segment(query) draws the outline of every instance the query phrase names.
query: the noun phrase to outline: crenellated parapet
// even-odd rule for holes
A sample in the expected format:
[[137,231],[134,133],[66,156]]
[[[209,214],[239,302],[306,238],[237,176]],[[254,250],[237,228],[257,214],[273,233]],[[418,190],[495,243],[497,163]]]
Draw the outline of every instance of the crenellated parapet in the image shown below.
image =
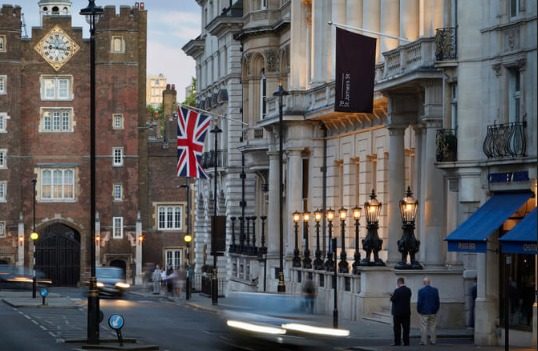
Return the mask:
[[21,26],[21,7],[17,5],[13,6],[14,5],[2,5],[0,12],[0,29],[13,29],[20,30]]
[[144,7],[136,6],[127,6],[123,5],[119,7],[119,14],[116,10],[116,6],[110,5],[104,7],[104,11],[103,16],[100,20],[97,29],[100,30],[135,30],[139,28],[139,23],[142,21],[146,22],[147,16],[147,11],[142,8]]

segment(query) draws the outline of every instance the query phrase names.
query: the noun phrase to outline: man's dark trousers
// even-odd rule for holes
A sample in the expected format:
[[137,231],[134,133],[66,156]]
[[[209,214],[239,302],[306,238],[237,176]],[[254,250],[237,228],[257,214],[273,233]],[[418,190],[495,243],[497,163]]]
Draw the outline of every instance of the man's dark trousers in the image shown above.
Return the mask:
[[401,345],[401,341],[402,329],[403,329],[403,345],[409,345],[410,325],[410,315],[402,316],[393,316],[394,343],[397,345]]

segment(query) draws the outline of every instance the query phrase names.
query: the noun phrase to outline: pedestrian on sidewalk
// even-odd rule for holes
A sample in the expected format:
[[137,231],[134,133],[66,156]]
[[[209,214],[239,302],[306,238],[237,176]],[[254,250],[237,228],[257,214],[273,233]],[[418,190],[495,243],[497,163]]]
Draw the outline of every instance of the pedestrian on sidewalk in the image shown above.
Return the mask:
[[317,295],[316,288],[311,276],[310,275],[305,281],[303,285],[303,294],[305,301],[305,309],[307,313],[313,314],[314,312],[314,307],[316,295]]
[[429,277],[425,277],[423,280],[424,287],[419,290],[417,304],[417,310],[420,315],[421,319],[420,327],[421,331],[421,338],[420,345],[428,345],[428,333],[430,337],[430,341],[432,345],[436,345],[436,316],[440,307],[440,302],[438,290],[437,288],[431,286],[431,281]]
[[398,288],[394,290],[393,294],[391,294],[392,309],[391,310],[393,316],[393,320],[394,342],[393,346],[397,346],[401,345],[402,337],[402,330],[403,332],[403,343],[405,346],[409,346],[410,325],[410,316],[411,314],[410,303],[412,292],[405,284],[404,278],[401,277],[397,279],[397,284]]
[[154,270],[152,275],[153,285],[153,294],[160,294],[161,276],[161,271],[159,265],[156,265],[155,270]]

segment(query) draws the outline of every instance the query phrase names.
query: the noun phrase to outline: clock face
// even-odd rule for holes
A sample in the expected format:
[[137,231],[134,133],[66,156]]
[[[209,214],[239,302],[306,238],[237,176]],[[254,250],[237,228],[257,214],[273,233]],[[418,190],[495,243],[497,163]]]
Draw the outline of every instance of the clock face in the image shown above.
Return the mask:
[[79,47],[60,27],[56,26],[41,39],[35,47],[35,49],[55,70],[59,70],[79,49]]

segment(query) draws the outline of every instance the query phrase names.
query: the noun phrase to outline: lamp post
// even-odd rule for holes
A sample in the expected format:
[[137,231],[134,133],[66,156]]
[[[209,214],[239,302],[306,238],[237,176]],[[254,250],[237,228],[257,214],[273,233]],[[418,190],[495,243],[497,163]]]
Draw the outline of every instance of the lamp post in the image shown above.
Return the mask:
[[[366,256],[360,263],[361,266],[385,266],[384,262],[379,258],[378,254],[381,249],[383,241],[378,237],[378,218],[381,210],[382,204],[376,199],[376,195],[373,189],[369,201],[364,203],[367,222],[367,234],[366,238],[362,240],[363,248],[366,252]],[[370,261],[370,257],[373,252],[374,261]]]
[[359,270],[358,268],[360,263],[361,257],[359,250],[359,227],[360,223],[359,222],[361,214],[361,208],[357,206],[352,210],[354,221],[355,219],[355,246],[354,261],[352,266],[353,270],[352,269],[353,274],[359,274]]
[[[337,290],[338,292],[337,283],[337,270],[336,259],[335,261],[333,265],[334,269],[333,274],[333,284],[334,294],[333,296],[334,300],[333,305],[334,303],[333,316],[333,328],[338,328],[338,306],[337,299],[338,295]],[[336,253],[337,241],[336,237],[331,239],[331,242],[332,250],[334,253],[335,259],[336,257]]]
[[87,335],[87,340],[89,344],[95,344],[99,343],[99,302],[98,293],[96,285],[96,265],[95,261],[96,257],[95,240],[96,186],[96,152],[95,148],[96,140],[96,88],[95,79],[96,75],[95,58],[95,26],[104,12],[102,8],[95,5],[95,0],[89,0],[88,6],[80,11],[80,15],[85,16],[90,28],[90,198],[90,274],[88,298]]
[[345,227],[346,223],[345,223],[347,215],[347,209],[343,207],[339,210],[339,216],[341,223],[341,242],[342,240],[341,246],[340,261],[338,265],[339,267],[339,272],[342,273],[348,273],[349,271],[348,263],[346,259],[347,259],[347,255],[345,249]]
[[186,300],[189,300],[191,296],[191,281],[190,277],[191,273],[190,262],[190,244],[192,240],[192,236],[189,231],[189,233],[185,234],[184,237],[184,241],[186,244],[187,252],[186,256],[187,264],[186,287]]
[[[399,203],[400,211],[402,222],[402,227],[403,233],[401,238],[398,242],[398,249],[401,254],[402,259],[395,267],[395,269],[423,269],[422,265],[415,259],[415,254],[419,251],[420,241],[416,239],[414,234],[416,213],[418,206],[418,201],[412,196],[413,194],[409,186],[408,185],[406,195]],[[410,264],[407,263],[407,254],[410,258]]]
[[[328,223],[328,241],[332,246],[332,231],[333,225],[332,223],[334,219],[335,211],[331,208],[329,208],[326,212],[326,216]],[[332,271],[333,269],[334,262],[333,261],[333,249],[335,253],[336,256],[336,252],[334,248],[330,248],[327,253],[327,260],[325,264],[325,267],[327,271]]]
[[314,212],[314,216],[316,231],[316,247],[314,265],[314,269],[317,270],[322,270],[324,267],[323,261],[321,257],[322,253],[320,249],[320,222],[323,216],[322,217],[322,212],[318,209]]
[[252,223],[252,242],[250,254],[252,255],[256,255],[257,254],[256,241],[256,220],[257,216],[253,216],[251,217]]
[[278,89],[272,94],[279,97],[279,266],[279,273],[278,292],[284,293],[286,289],[285,285],[283,261],[283,252],[284,248],[283,241],[284,240],[283,233],[283,194],[284,190],[283,179],[283,96],[289,95],[289,94],[280,83]]
[[36,212],[35,208],[36,202],[36,184],[37,180],[32,178],[33,192],[33,197],[32,208],[33,218],[32,233],[30,234],[30,238],[32,241],[33,252],[32,253],[32,264],[33,268],[32,283],[32,298],[36,298],[37,285],[36,272],[36,241],[39,237],[39,236],[35,229],[35,224]]
[[230,219],[232,223],[231,228],[232,233],[231,240],[232,242],[229,249],[229,252],[234,252],[236,251],[235,236],[235,224],[236,218],[235,216],[231,216]]
[[267,216],[260,216],[261,221],[262,219],[261,238],[261,246],[259,251],[258,254],[259,259],[263,260],[264,267],[263,288],[264,292],[266,292],[266,286],[267,254],[267,248],[265,245],[265,221],[267,218]]
[[295,239],[295,243],[294,254],[292,263],[293,267],[301,267],[301,260],[299,251],[298,246],[298,224],[300,220],[302,214],[296,211],[293,214],[294,229]]
[[215,246],[216,242],[216,228],[217,206],[217,174],[218,160],[217,156],[218,152],[218,134],[222,132],[218,125],[218,122],[216,122],[213,129],[209,132],[214,134],[214,189],[213,200],[214,210],[212,222],[212,227],[213,231],[212,236],[213,240],[212,241],[213,266],[212,275],[211,286],[212,304],[217,306],[218,302],[218,285],[217,258],[217,254]]
[[304,254],[303,263],[303,268],[307,268],[308,269],[312,268],[312,262],[310,257],[309,242],[309,225],[310,213],[306,211],[303,214],[303,235],[305,242]]
[[186,214],[187,212],[186,218],[187,232],[184,236],[184,241],[186,245],[186,251],[187,249],[186,257],[187,265],[186,288],[186,300],[189,300],[191,296],[191,282],[190,251],[190,246],[192,241],[191,222],[191,218],[190,189],[189,180],[186,176],[185,180],[185,184],[180,187],[185,187],[186,193],[186,197],[187,207]]

